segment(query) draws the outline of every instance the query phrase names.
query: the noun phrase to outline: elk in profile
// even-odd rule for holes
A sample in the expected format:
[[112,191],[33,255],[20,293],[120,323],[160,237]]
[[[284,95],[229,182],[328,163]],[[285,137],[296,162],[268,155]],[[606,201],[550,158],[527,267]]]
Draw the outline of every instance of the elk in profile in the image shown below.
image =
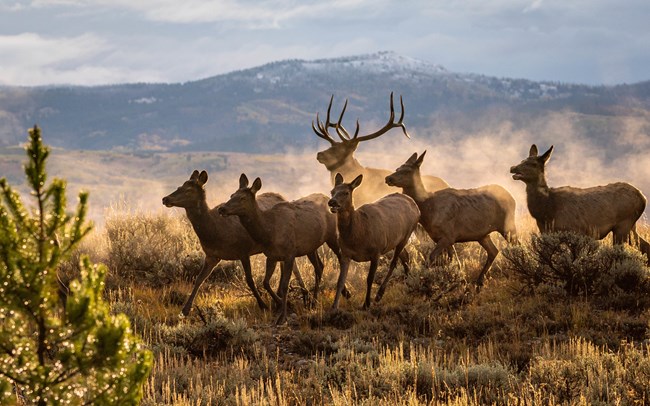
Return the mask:
[[[245,174],[241,174],[239,188],[219,209],[219,214],[226,216],[237,216],[252,239],[258,243],[267,258],[267,262],[264,286],[275,299],[281,301],[281,311],[276,323],[280,324],[286,321],[287,313],[287,296],[291,273],[295,263],[295,258],[307,255],[314,268],[315,274],[314,298],[316,300],[324,266],[316,250],[325,243],[340,257],[336,233],[336,219],[327,209],[327,197],[322,194],[313,194],[295,201],[278,203],[266,211],[262,210],[256,196],[262,185],[260,178],[256,178],[251,187],[248,187],[249,181]],[[272,291],[269,282],[278,261],[282,262],[280,283],[277,295]]]
[[428,257],[431,264],[438,256],[455,243],[477,241],[486,251],[488,256],[476,282],[478,286],[482,285],[485,275],[498,254],[498,250],[492,241],[489,233],[496,231],[510,242],[517,242],[517,233],[515,223],[515,201],[511,194],[501,186],[489,185],[473,189],[459,189],[449,188],[432,193],[426,191],[421,178],[420,170],[426,151],[418,157],[416,152],[392,174],[386,177],[386,183],[391,186],[401,187],[404,193],[414,199],[421,212],[420,222],[436,245]]
[[[384,181],[385,177],[390,174],[389,170],[363,167],[353,155],[360,142],[371,140],[380,136],[395,128],[401,128],[405,136],[409,137],[404,122],[404,104],[400,95],[401,115],[396,122],[392,92],[390,97],[390,116],[388,121],[381,129],[369,134],[359,136],[359,123],[357,119],[355,132],[352,136],[342,125],[342,119],[347,107],[347,99],[337,122],[330,121],[330,116],[333,99],[332,95],[327,111],[326,121],[322,122],[317,114],[316,123],[312,122],[312,128],[316,135],[330,143],[330,148],[317,153],[317,160],[331,172],[331,179],[333,183],[337,173],[341,173],[345,179],[352,179],[359,175],[363,175],[364,182],[356,192],[355,199],[358,205],[372,202],[392,192],[391,188],[386,185]],[[445,181],[438,177],[426,176],[424,180],[425,188],[430,191],[435,191],[449,187]],[[329,133],[329,128],[334,128],[340,141],[336,141],[334,137]]]
[[636,223],[645,210],[646,199],[642,192],[632,185],[622,182],[587,188],[579,188],[567,186],[555,188],[548,187],[545,176],[545,166],[552,154],[553,146],[539,157],[537,148],[534,143],[529,150],[529,156],[516,166],[511,167],[510,171],[514,180],[522,180],[526,185],[527,201],[529,212],[536,221],[540,232],[559,231],[570,231],[602,239],[612,231],[614,245],[630,241],[630,234],[632,234],[640,249],[650,259],[650,244],[637,235]]
[[[262,299],[255,285],[252,275],[250,260],[250,255],[261,253],[261,246],[252,239],[237,218],[224,218],[218,214],[218,207],[210,209],[207,203],[204,186],[208,179],[208,175],[206,171],[199,173],[196,169],[191,175],[189,179],[168,196],[163,197],[162,202],[166,207],[183,207],[188,218],[199,240],[205,255],[203,266],[195,281],[191,294],[182,308],[181,316],[188,316],[195,297],[201,285],[221,260],[239,260],[243,267],[246,281],[258,304],[261,309],[269,308]],[[264,210],[280,202],[285,201],[283,197],[274,193],[266,193],[258,197],[260,209]],[[298,274],[299,283],[302,282]]]
[[[328,203],[331,211],[337,215],[337,225],[339,237],[339,245],[341,249],[340,272],[337,284],[337,289],[332,308],[337,308],[344,286],[351,260],[358,262],[370,261],[370,265],[367,278],[367,289],[363,309],[369,308],[371,291],[380,256],[394,250],[388,272],[376,295],[376,301],[381,300],[398,259],[408,241],[418,222],[420,212],[415,202],[408,196],[396,193],[385,196],[374,202],[363,205],[356,210],[353,201],[353,192],[362,183],[363,175],[359,175],[350,183],[344,183],[342,174],[336,174],[335,179],[335,185],[331,192],[332,197]],[[407,273],[407,262],[402,262]]]

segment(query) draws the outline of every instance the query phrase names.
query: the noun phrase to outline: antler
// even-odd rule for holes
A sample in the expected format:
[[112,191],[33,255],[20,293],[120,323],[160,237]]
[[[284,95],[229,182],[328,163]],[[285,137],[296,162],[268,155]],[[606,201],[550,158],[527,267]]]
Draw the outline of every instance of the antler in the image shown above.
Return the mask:
[[395,122],[395,115],[393,97],[393,92],[391,92],[390,97],[390,116],[387,124],[376,132],[359,137],[357,137],[358,129],[358,121],[357,124],[357,130],[353,139],[359,141],[364,141],[376,138],[382,135],[390,130],[390,129],[399,127],[402,128],[404,134],[407,138],[411,138],[407,132],[405,124],[403,123],[404,115],[404,105],[402,96],[400,95],[401,114],[397,122]]
[[330,122],[330,116],[333,99],[334,95],[332,95],[329,104],[327,111],[326,123],[323,123],[319,118],[319,113],[317,113],[316,120],[318,129],[314,126],[314,121],[312,121],[312,129],[317,136],[326,140],[332,144],[334,144],[337,142],[329,135],[328,128],[332,127],[336,127],[336,123]]
[[349,132],[342,126],[342,120],[348,104],[347,98],[338,120],[336,123],[330,121],[330,116],[333,99],[332,95],[327,111],[326,123],[320,121],[318,113],[316,118],[318,130],[312,120],[312,130],[320,137],[326,140],[332,144],[336,143],[329,133],[328,128],[334,127],[342,142],[348,142],[353,141],[360,142],[376,138],[391,130],[389,129],[400,127],[403,131],[405,136],[410,139],[410,137],[403,122],[405,110],[402,96],[400,96],[401,114],[397,122],[395,122],[395,116],[393,96],[393,92],[390,93],[390,115],[389,120],[386,125],[377,131],[360,137],[358,136],[360,128],[358,118],[357,120],[354,135],[350,136]]

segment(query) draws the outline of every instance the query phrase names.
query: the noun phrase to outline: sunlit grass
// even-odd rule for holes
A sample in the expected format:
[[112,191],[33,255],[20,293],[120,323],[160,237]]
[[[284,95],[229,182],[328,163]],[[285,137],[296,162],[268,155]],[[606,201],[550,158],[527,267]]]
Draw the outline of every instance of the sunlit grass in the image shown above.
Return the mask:
[[[274,326],[275,313],[259,309],[243,278],[243,270],[236,261],[223,262],[201,288],[189,317],[181,319],[177,316],[192,287],[197,270],[197,261],[179,261],[178,256],[202,258],[195,235],[182,216],[126,212],[113,214],[82,249],[109,266],[110,276],[106,294],[116,312],[124,312],[155,354],[154,370],[145,389],[144,405],[194,405],[217,404],[249,405],[357,404],[361,405],[606,404],[644,404],[650,400],[647,384],[650,379],[650,358],[646,344],[650,310],[602,309],[584,297],[570,297],[555,286],[540,286],[534,294],[522,294],[518,280],[508,269],[508,259],[498,256],[482,290],[477,291],[473,283],[486,257],[478,243],[458,244],[451,262],[428,268],[422,264],[433,243],[414,239],[408,249],[412,260],[410,276],[405,276],[399,264],[382,300],[367,311],[361,310],[366,288],[367,263],[353,265],[347,283],[354,297],[342,300],[338,312],[331,311],[338,274],[337,258],[326,248],[320,252],[326,267],[317,304],[306,306],[294,280],[290,291],[291,315],[286,325]],[[252,257],[253,277],[266,303],[272,302],[262,287],[264,256]],[[305,284],[311,291],[315,277],[308,260],[297,261]],[[388,260],[382,260],[373,290],[373,297],[387,270]],[[522,242],[529,243],[533,223],[522,231]],[[124,231],[112,240],[105,234],[113,227]],[[500,249],[508,246],[501,237],[492,237]],[[74,274],[74,266],[67,264],[65,274]],[[638,229],[646,237],[649,230],[645,224]],[[270,283],[278,285],[279,269]],[[136,249],[116,250],[115,244]],[[141,269],[129,269],[136,263]]]

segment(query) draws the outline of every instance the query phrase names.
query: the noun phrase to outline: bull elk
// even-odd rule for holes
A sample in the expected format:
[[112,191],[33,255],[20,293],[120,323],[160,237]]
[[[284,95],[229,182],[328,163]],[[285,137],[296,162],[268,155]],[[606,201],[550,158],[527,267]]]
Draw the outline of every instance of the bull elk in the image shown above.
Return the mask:
[[[395,193],[385,196],[374,202],[363,205],[355,209],[352,196],[354,191],[362,183],[363,175],[358,175],[351,183],[344,183],[342,174],[336,174],[335,179],[335,185],[331,192],[332,197],[328,202],[331,212],[336,213],[339,238],[339,245],[341,249],[340,272],[337,284],[337,289],[332,308],[337,308],[344,286],[351,260],[358,262],[365,262],[370,261],[370,265],[367,278],[367,289],[363,309],[369,308],[371,291],[380,256],[394,250],[388,272],[377,293],[375,301],[379,301],[383,295],[391,275],[396,266],[399,257],[408,241],[410,236],[417,225],[420,213],[416,203],[408,196]],[[408,269],[407,262],[402,262],[406,273]]]
[[[395,122],[395,112],[392,91],[390,97],[390,116],[388,122],[380,129],[372,133],[360,136],[359,122],[357,119],[355,132],[352,136],[342,125],[342,120],[347,107],[347,99],[337,122],[331,122],[330,117],[334,95],[331,97],[327,111],[326,121],[322,122],[317,114],[316,123],[312,122],[312,129],[317,136],[329,142],[330,148],[317,153],[317,160],[330,171],[332,183],[334,183],[335,175],[340,172],[345,179],[352,179],[359,175],[363,175],[364,182],[356,192],[356,201],[359,205],[371,202],[393,192],[384,182],[385,177],[390,174],[389,170],[364,167],[353,155],[360,142],[372,140],[386,133],[393,128],[401,128],[405,136],[409,137],[404,122],[404,104],[400,95],[401,113],[399,119]],[[427,190],[434,191],[449,187],[445,181],[438,177],[426,176],[424,182]],[[329,128],[334,128],[340,141],[336,140],[329,132]]]
[[512,166],[510,171],[514,180],[522,180],[526,185],[527,201],[529,212],[536,221],[540,232],[559,231],[570,231],[602,239],[612,232],[614,245],[630,241],[630,234],[632,234],[640,249],[650,260],[650,244],[640,237],[636,230],[636,223],[645,210],[646,199],[642,192],[630,184],[622,182],[587,188],[579,188],[567,186],[555,188],[548,187],[545,176],[545,166],[552,154],[553,146],[539,157],[537,147],[534,143],[529,150],[529,156],[516,166]]
[[[239,260],[243,267],[247,284],[261,309],[269,308],[260,296],[253,279],[249,256],[261,253],[261,246],[252,239],[237,218],[224,218],[218,214],[218,207],[210,209],[207,203],[204,186],[208,180],[208,175],[206,171],[199,173],[196,169],[191,175],[189,180],[185,181],[177,190],[162,199],[162,203],[168,207],[180,207],[185,209],[188,218],[199,240],[205,255],[203,266],[195,281],[192,291],[182,309],[181,316],[187,316],[191,310],[192,305],[200,287],[221,260]],[[258,197],[260,208],[264,210],[286,199],[275,193],[266,193]],[[303,287],[302,281],[298,273],[297,278]]]
[[[287,294],[292,270],[295,264],[295,258],[307,255],[314,268],[315,275],[314,298],[316,300],[323,271],[323,264],[318,255],[317,250],[325,242],[340,259],[336,231],[336,218],[327,211],[327,197],[322,194],[313,194],[295,201],[279,203],[265,211],[261,209],[260,202],[256,195],[262,186],[261,178],[256,178],[250,188],[248,178],[243,173],[240,177],[239,189],[231,196],[229,201],[220,206],[219,213],[224,216],[237,216],[252,239],[260,245],[267,259],[264,287],[281,305],[280,313],[276,323],[281,324],[285,322],[287,317]],[[269,282],[278,261],[282,262],[280,283],[277,295],[272,291]]]
[[391,186],[401,187],[404,193],[414,199],[421,212],[420,223],[436,244],[429,256],[430,263],[455,243],[477,241],[487,252],[487,259],[477,279],[477,285],[481,286],[485,276],[499,252],[489,234],[496,231],[510,242],[517,242],[517,232],[515,224],[515,200],[509,192],[499,185],[489,185],[473,189],[459,189],[449,188],[432,193],[426,191],[421,178],[420,170],[426,151],[418,157],[416,152],[392,174],[386,177],[386,183]]

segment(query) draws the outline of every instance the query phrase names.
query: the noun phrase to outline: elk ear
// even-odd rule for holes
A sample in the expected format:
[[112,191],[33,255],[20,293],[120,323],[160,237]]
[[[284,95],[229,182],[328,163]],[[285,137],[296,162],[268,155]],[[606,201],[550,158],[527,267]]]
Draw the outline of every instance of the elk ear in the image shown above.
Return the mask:
[[544,153],[539,159],[544,163],[545,163],[550,159],[554,146],[552,145],[549,149],[549,150]]
[[198,179],[198,181],[199,185],[203,186],[208,180],[208,175],[206,171],[204,170],[199,174]]
[[249,181],[247,177],[243,172],[240,176],[239,183],[239,188],[242,189],[248,187]]
[[253,194],[257,193],[261,188],[262,186],[262,182],[260,178],[258,176],[254,181],[250,189]]
[[425,150],[416,161],[415,164],[417,165],[418,169],[422,164],[424,157],[426,154],[426,150]]
[[190,177],[190,180],[194,180],[198,179],[199,175],[199,171],[198,170],[194,170]]
[[418,157],[417,158],[417,153],[414,153],[407,159],[406,164],[412,164],[416,161]]
[[339,173],[337,173],[335,177],[335,186],[337,186],[343,183],[343,176]]
[[354,189],[358,187],[362,182],[363,178],[363,175],[358,175],[350,184],[351,188]]
[[531,145],[529,152],[529,157],[537,157],[538,155],[538,150],[536,145],[534,144]]

